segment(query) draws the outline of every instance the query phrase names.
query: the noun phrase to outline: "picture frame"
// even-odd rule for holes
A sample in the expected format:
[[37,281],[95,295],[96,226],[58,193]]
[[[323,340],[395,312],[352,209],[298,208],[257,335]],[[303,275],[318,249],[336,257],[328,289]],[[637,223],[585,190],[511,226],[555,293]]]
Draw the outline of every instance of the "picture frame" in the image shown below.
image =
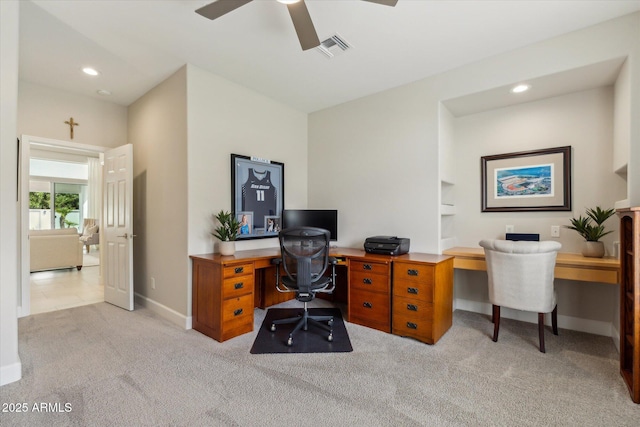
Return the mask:
[[571,211],[571,145],[553,148],[485,156],[481,157],[481,212],[552,211]]
[[284,206],[284,163],[261,158],[235,154],[231,154],[231,206],[238,220],[241,224],[244,216],[246,220],[246,225],[242,226],[236,240],[244,240],[262,238],[277,237],[279,232],[267,231],[269,218],[279,224]]

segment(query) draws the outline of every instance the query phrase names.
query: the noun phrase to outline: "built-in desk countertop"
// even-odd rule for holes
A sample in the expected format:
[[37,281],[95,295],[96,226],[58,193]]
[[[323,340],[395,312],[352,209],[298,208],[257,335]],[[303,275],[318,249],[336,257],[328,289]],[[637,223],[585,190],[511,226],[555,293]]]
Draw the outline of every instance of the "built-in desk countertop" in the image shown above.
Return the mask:
[[[561,279],[616,284],[620,283],[620,261],[616,258],[609,257],[601,258],[595,258],[585,257],[580,254],[559,252],[557,255],[555,271],[555,277]],[[455,247],[443,251],[444,255],[454,256],[454,268],[468,270],[486,271],[486,267],[485,256],[483,248]]]

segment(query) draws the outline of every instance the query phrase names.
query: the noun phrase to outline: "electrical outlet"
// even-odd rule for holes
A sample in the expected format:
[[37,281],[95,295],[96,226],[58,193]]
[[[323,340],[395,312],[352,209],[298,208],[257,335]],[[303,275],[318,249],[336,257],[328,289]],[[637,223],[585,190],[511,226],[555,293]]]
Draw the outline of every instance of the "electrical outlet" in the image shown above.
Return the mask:
[[514,227],[515,229],[514,225],[506,225],[506,233],[514,233]]
[[151,289],[156,289],[155,278],[151,277],[150,279]]
[[555,226],[551,226],[551,237],[560,237],[560,226],[554,225]]

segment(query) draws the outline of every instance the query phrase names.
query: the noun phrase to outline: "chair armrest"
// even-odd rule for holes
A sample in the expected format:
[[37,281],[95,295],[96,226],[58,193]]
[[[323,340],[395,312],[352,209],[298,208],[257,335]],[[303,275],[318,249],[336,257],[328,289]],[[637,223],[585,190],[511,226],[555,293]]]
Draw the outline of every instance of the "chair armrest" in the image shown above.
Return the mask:
[[271,262],[272,264],[277,266],[281,265],[282,261],[282,259],[280,258],[275,258],[271,260]]
[[338,261],[335,257],[328,257],[328,262],[332,265],[337,265]]

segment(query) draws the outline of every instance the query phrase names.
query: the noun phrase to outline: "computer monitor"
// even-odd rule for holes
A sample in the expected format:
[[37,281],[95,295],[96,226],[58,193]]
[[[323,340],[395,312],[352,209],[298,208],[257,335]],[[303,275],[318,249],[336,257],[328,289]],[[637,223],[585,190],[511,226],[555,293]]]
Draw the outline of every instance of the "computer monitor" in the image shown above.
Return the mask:
[[539,234],[527,233],[506,233],[506,240],[519,241],[539,241]]
[[326,229],[330,232],[330,241],[337,241],[338,236],[337,233],[338,229],[337,220],[337,210],[301,210],[285,209],[282,214],[282,228],[300,227],[304,226],[309,227],[314,227]]

